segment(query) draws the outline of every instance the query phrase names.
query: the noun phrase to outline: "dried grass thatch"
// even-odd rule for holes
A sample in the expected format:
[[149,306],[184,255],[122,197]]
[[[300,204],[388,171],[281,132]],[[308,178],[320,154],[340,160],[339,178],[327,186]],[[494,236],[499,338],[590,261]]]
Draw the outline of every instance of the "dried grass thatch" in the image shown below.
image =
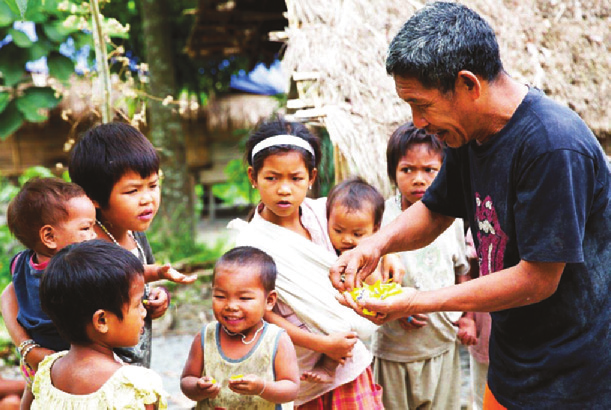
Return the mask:
[[[411,118],[409,107],[396,96],[392,79],[386,75],[384,64],[388,44],[400,27],[425,2],[413,0],[287,0],[289,26],[286,30],[288,38],[283,64],[287,72],[315,73],[316,80],[299,86],[301,100],[315,109],[295,114],[316,117],[327,129],[345,164],[340,164],[340,176],[358,173],[389,195],[391,189],[385,173],[385,143],[395,128]],[[468,0],[463,2],[485,17],[496,30],[506,71],[516,79],[540,87],[553,98],[577,111],[601,138],[611,132],[611,114],[608,101],[611,62],[610,43],[610,4],[603,0]]]

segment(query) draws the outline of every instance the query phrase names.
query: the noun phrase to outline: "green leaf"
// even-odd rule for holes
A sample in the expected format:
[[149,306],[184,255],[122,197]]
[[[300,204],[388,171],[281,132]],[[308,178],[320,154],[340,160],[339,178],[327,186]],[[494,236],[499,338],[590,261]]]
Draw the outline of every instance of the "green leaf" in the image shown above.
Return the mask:
[[41,107],[37,106],[30,101],[24,101],[24,97],[16,98],[16,106],[23,116],[27,121],[36,123],[45,121],[48,117],[46,112]]
[[5,1],[0,1],[0,27],[6,27],[11,26],[14,21],[16,16],[15,15],[9,6]]
[[4,79],[4,85],[9,87],[15,85],[21,81],[25,73],[25,64],[27,61],[27,51],[18,47],[13,43],[10,43],[0,48],[0,72]]
[[0,92],[0,113],[4,111],[10,100],[10,94],[7,92]]
[[12,37],[12,39],[15,44],[16,45],[21,48],[29,48],[33,43],[30,39],[27,34],[19,30],[13,29],[9,29],[9,33]]
[[70,31],[63,27],[62,23],[57,21],[48,22],[43,24],[43,28],[44,32],[48,38],[54,42],[58,43],[62,43],[66,39],[70,32]]
[[0,115],[0,139],[5,139],[19,129],[23,123],[23,118],[21,114],[17,108],[15,102],[11,101],[6,108]]
[[56,52],[53,52],[48,56],[47,63],[49,70],[49,74],[54,77],[61,81],[65,82],[69,80],[74,71],[74,65],[73,61],[69,58],[62,55]]
[[91,47],[92,49],[94,46],[93,35],[89,33],[87,33],[80,31],[82,32],[77,32],[72,34],[71,37],[73,38],[75,47],[77,50],[87,45]]
[[28,0],[15,0],[18,8],[20,12],[22,20],[23,19],[25,18],[25,14],[27,10],[28,6]]
[[16,99],[16,105],[18,109],[23,115],[27,121],[34,122],[40,122],[44,121],[48,118],[48,114],[46,110],[54,107],[59,103],[60,98],[56,97],[53,89],[49,87],[31,87],[26,90],[22,96]]
[[53,48],[51,44],[48,40],[42,40],[40,39],[34,43],[28,50],[29,52],[28,61],[34,61],[39,59],[42,57],[47,56],[52,49]]
[[56,97],[56,92],[53,88],[49,87],[31,87],[26,89],[23,96],[20,98],[24,99],[36,101],[37,106],[47,109],[51,109],[57,106],[57,104],[61,101],[61,97]]

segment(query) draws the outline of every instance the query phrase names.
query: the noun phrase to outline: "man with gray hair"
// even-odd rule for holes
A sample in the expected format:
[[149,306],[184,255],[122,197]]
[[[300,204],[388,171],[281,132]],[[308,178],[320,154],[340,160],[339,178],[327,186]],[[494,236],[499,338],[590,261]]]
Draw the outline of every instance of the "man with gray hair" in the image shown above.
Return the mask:
[[365,308],[379,313],[372,320],[378,324],[410,315],[438,311],[491,311],[493,320],[490,344],[490,366],[484,408],[549,409],[611,409],[611,211],[610,168],[598,141],[575,112],[550,100],[539,90],[517,82],[504,72],[494,31],[481,16],[461,4],[440,2],[429,4],[411,17],[390,44],[386,64],[388,73],[393,76],[397,94],[411,106],[414,125],[443,139],[449,147],[442,169],[422,200],[407,209],[398,219],[341,256],[331,271],[331,280],[340,291],[353,289],[376,267],[381,254],[416,249],[428,245],[457,218],[469,219],[483,277],[462,284],[428,292],[405,288],[402,294],[382,301],[366,300],[356,303],[347,295],[342,301],[360,313]]

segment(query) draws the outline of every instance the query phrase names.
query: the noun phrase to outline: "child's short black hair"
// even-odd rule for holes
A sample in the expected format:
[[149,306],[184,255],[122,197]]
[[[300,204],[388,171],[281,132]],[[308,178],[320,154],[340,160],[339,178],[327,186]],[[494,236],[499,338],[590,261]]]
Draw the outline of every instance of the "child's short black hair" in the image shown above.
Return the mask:
[[442,162],[445,155],[444,150],[446,145],[434,135],[428,134],[422,129],[416,128],[412,122],[408,122],[397,128],[393,133],[388,142],[386,154],[387,160],[387,173],[389,178],[393,184],[397,185],[396,176],[397,167],[401,158],[405,155],[406,151],[412,146],[418,144],[427,144],[430,152],[438,153]]
[[149,140],[137,129],[126,123],[115,122],[96,126],[87,131],[75,145],[71,155],[69,173],[72,181],[82,186],[88,196],[102,208],[107,206],[114,185],[129,171],[134,171],[144,178],[159,172],[160,159],[158,153]]
[[41,242],[40,237],[40,229],[46,225],[55,226],[65,221],[69,214],[67,204],[71,199],[79,197],[86,197],[86,193],[79,185],[65,181],[59,178],[42,178],[36,177],[27,181],[10,203],[7,210],[7,224],[10,231],[25,247],[40,252],[39,246]]
[[327,197],[326,208],[327,220],[329,217],[332,209],[336,206],[342,205],[350,211],[362,211],[367,205],[372,207],[374,219],[374,226],[378,229],[381,224],[385,206],[384,198],[378,190],[360,177],[355,177],[343,181],[332,188]]
[[[254,267],[258,268],[257,272],[260,278],[263,287],[266,293],[275,289],[275,284],[277,273],[276,265],[272,257],[263,251],[257,248],[249,246],[240,246],[230,250],[220,257],[215,264],[214,270],[213,283],[215,278],[217,270],[220,266],[229,265],[237,265],[241,267],[252,269]],[[250,271],[255,274],[255,269]]]
[[[321,159],[321,149],[320,140],[308,130],[304,124],[296,122],[289,122],[280,116],[277,116],[261,123],[253,133],[249,137],[246,143],[246,160],[249,165],[253,167],[254,175],[262,168],[265,158],[273,154],[295,151],[300,153],[311,177],[313,169],[318,167]],[[306,141],[313,149],[314,155],[305,149],[291,145],[275,145],[264,149],[258,152],[253,159],[252,154],[253,148],[260,142],[266,139],[279,135],[293,135]]]
[[92,322],[92,317],[97,310],[103,309],[114,313],[119,319],[123,319],[123,307],[130,302],[130,287],[136,276],[144,274],[144,268],[139,259],[130,252],[119,246],[102,240],[91,240],[66,246],[52,257],[41,279],[39,292],[42,310],[51,318],[61,336],[73,344],[88,344],[90,341],[86,333],[86,325]]

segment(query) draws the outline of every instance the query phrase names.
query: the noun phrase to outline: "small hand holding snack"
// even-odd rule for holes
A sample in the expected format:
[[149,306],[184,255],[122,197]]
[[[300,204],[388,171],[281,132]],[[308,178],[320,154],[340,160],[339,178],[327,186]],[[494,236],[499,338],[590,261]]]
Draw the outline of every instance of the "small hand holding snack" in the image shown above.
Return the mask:
[[244,395],[260,395],[264,392],[266,385],[265,380],[262,379],[254,375],[251,374],[246,376],[242,375],[234,375],[229,378],[229,388],[236,393]]
[[148,298],[143,301],[144,306],[147,310],[148,314],[152,319],[156,319],[164,315],[169,306],[170,301],[168,292],[165,288],[161,287],[150,288],[150,293]]
[[221,389],[221,385],[213,378],[209,376],[203,376],[197,380],[196,388],[200,391],[197,393],[201,394],[201,399],[208,398],[215,398],[219,393]]

